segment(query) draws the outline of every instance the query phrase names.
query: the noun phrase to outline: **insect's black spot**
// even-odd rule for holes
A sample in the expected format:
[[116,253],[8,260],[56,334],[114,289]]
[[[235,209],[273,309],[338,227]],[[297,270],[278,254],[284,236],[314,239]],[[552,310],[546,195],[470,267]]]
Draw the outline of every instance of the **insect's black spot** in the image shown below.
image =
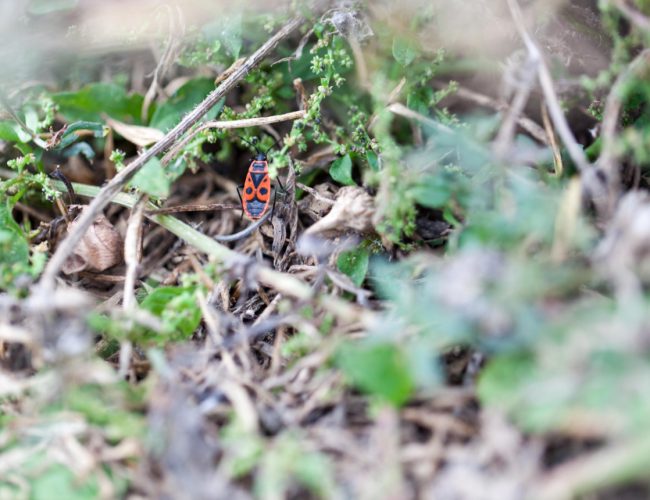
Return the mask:
[[269,192],[268,191],[265,187],[261,188],[259,192],[260,192],[261,195],[265,195]]
[[250,187],[249,186],[246,190],[246,195],[247,193],[249,195],[253,193],[253,189]]

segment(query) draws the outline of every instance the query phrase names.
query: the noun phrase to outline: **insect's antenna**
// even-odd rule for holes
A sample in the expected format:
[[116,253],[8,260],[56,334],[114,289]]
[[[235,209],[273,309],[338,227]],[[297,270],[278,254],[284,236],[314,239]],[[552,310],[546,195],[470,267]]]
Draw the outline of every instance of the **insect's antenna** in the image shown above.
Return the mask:
[[268,153],[268,152],[276,146],[277,146],[281,139],[279,139],[275,141],[264,153],[265,157]]
[[265,155],[281,141],[281,138],[276,140],[275,139],[275,137],[268,132],[264,130],[261,131],[275,141],[271,147],[270,147],[265,151]]
[[260,152],[255,143],[253,143],[249,141],[242,137],[240,137],[240,141],[241,140],[250,146],[254,148],[257,153],[260,154]]

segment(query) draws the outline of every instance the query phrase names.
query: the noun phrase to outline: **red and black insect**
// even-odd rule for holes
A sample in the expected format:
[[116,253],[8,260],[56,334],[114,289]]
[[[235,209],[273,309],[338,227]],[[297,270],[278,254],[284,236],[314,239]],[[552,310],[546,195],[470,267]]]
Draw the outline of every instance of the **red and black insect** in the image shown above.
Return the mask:
[[243,211],[251,220],[257,220],[261,218],[266,214],[270,207],[271,193],[271,180],[269,176],[267,156],[268,151],[275,146],[275,144],[264,153],[260,152],[253,143],[258,155],[252,161],[248,169],[243,189],[243,197],[240,193],[240,199]]

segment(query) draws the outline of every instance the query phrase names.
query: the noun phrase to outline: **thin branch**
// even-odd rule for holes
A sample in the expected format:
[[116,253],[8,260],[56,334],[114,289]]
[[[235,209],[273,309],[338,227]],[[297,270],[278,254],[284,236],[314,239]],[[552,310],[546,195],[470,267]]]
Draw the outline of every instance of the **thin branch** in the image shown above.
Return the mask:
[[534,82],[534,77],[537,70],[536,66],[537,62],[530,53],[528,59],[524,62],[523,77],[520,82],[517,91],[508,108],[497,135],[494,141],[493,150],[496,157],[500,159],[505,159],[506,155],[510,152],[515,134],[516,125],[528,101]]
[[287,121],[302,119],[306,113],[304,110],[300,110],[279,115],[251,118],[238,120],[222,121],[210,121],[203,124],[185,137],[176,145],[162,158],[161,163],[166,166],[194,137],[205,130],[215,128],[222,129],[227,129],[244,128],[260,126]]
[[141,255],[140,249],[142,241],[142,222],[144,215],[144,209],[146,205],[146,197],[140,197],[133,208],[127,227],[124,244],[124,260],[127,267],[125,277],[123,300],[123,307],[126,312],[136,305],[135,292],[135,282]]
[[608,179],[607,175],[600,167],[596,167],[589,162],[582,148],[575,138],[565,117],[558,99],[548,67],[545,63],[540,50],[526,28],[520,8],[516,0],[507,0],[511,15],[518,31],[525,44],[530,56],[537,61],[538,69],[538,76],[552,122],[569,155],[581,175],[581,181],[586,195],[593,203],[601,223],[610,219],[613,215],[617,199],[618,190],[614,188],[616,179]]
[[544,126],[553,155],[555,170],[555,177],[561,177],[564,169],[560,150],[557,141],[553,127],[551,123],[546,104],[542,102],[541,105],[541,112]]
[[[141,258],[141,249],[143,231],[142,224],[147,197],[142,195],[137,201],[133,209],[128,222],[124,244],[124,259],[127,267],[125,275],[123,298],[123,310],[128,314],[132,313],[136,306],[135,287],[135,283],[138,269]],[[119,359],[119,368],[118,373],[121,378],[125,378],[129,370],[133,346],[129,340],[123,340],[121,344]]]
[[189,212],[218,211],[216,210],[229,210],[241,208],[241,205],[231,204],[213,203],[215,204],[204,204],[184,205],[152,209],[147,211],[147,215],[160,214],[165,214]]
[[255,67],[286,37],[303,24],[304,19],[300,17],[290,21],[248,58],[248,60],[213,91],[193,110],[184,117],[181,122],[148,150],[134,160],[105,185],[79,218],[75,227],[60,244],[48,263],[41,278],[40,285],[45,291],[54,288],[56,278],[65,261],[99,214],[110,201],[147,162],[168,149],[174,144],[242,79]]
[[[459,86],[455,93],[459,97],[469,100],[481,106],[493,109],[497,111],[508,110],[508,103],[498,101],[491,97],[474,91],[464,87]],[[527,131],[530,135],[541,143],[548,144],[548,139],[543,128],[526,116],[519,116],[517,120],[518,125],[523,129]]]
[[389,105],[387,109],[394,114],[418,121],[440,132],[448,134],[453,132],[450,128],[445,125],[408,108],[400,103],[394,103]]
[[[167,11],[168,19],[168,37],[164,51],[153,73],[152,80],[143,100],[141,111],[142,122],[146,122],[150,106],[161,88],[160,83],[165,74],[171,67],[180,49],[180,43],[179,41],[181,37],[176,34],[174,14],[170,5],[164,5]],[[177,5],[176,13],[180,19],[183,13]],[[182,33],[183,30],[183,22],[179,20],[178,24]]]
[[556,130],[565,145],[570,156],[576,166],[581,172],[585,173],[591,166],[586,157],[582,148],[575,139],[562,110],[549,70],[545,63],[540,50],[527,30],[520,8],[516,0],[507,0],[511,15],[518,31],[529,53],[530,58],[537,66],[539,82],[546,100],[550,115]]
[[[241,205],[225,204],[209,204],[207,205],[189,205],[174,207],[169,207],[151,210],[147,210],[147,215],[155,215],[175,213],[231,209],[241,209]],[[262,217],[247,227],[243,230],[239,232],[227,235],[214,235],[214,240],[225,242],[232,242],[247,237],[265,222],[273,212],[267,211]]]

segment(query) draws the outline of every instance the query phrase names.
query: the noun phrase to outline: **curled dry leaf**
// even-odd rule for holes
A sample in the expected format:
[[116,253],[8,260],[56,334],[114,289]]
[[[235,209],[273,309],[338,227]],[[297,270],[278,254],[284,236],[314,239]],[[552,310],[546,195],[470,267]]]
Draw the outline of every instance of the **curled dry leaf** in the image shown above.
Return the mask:
[[127,124],[111,118],[107,118],[107,123],[112,129],[123,137],[128,141],[140,147],[145,147],[159,141],[165,134],[161,131],[154,128]]
[[317,222],[306,230],[304,234],[315,234],[320,233],[326,235],[335,235],[351,231],[355,232],[364,233],[369,232],[373,230],[372,219],[372,215],[374,211],[374,202],[372,197],[362,188],[355,186],[347,186],[340,189],[337,195],[336,201],[331,210],[325,217]]
[[304,197],[301,201],[297,202],[300,213],[308,217],[313,221],[317,221],[323,217],[328,212],[335,203],[334,199],[337,191],[333,184],[329,183],[323,183],[310,188],[299,183],[297,187],[309,193],[309,195]]
[[[99,215],[83,237],[72,254],[67,259],[62,269],[64,273],[69,274],[86,270],[100,272],[121,263],[123,256],[122,248],[123,244],[121,236],[104,215]],[[85,206],[68,228],[68,234],[73,230],[79,218],[87,207]]]

